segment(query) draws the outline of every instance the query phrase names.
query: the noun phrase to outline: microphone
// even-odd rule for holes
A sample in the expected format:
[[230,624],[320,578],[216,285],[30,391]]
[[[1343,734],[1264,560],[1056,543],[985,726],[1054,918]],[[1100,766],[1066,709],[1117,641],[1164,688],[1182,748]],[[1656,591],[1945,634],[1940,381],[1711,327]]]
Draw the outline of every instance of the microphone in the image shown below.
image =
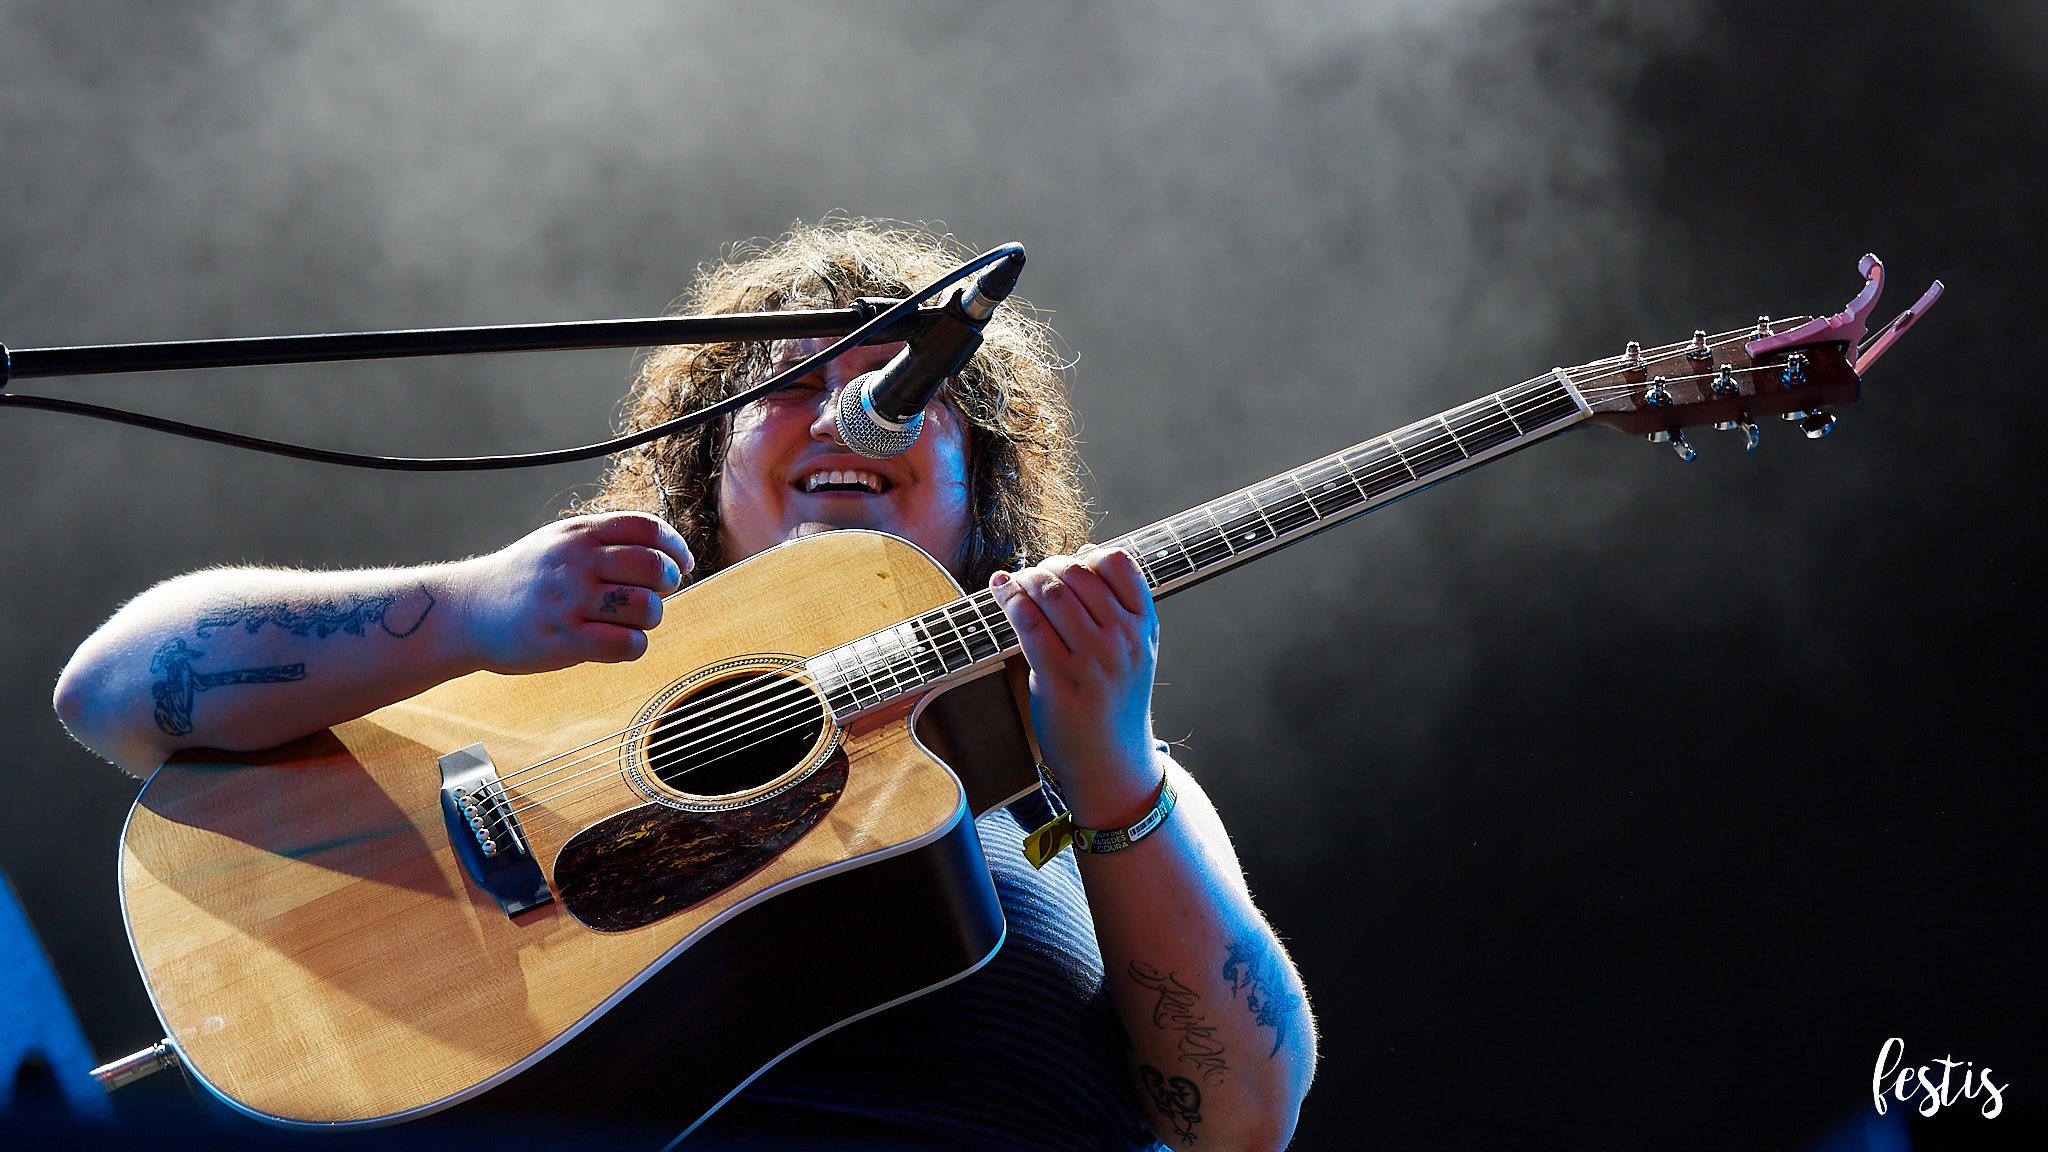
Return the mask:
[[911,448],[921,431],[926,406],[947,378],[957,373],[982,343],[982,329],[998,305],[1013,291],[1026,257],[1020,248],[963,288],[921,332],[909,338],[906,348],[881,369],[864,374],[849,382],[841,391],[835,420],[841,440],[854,452],[872,459],[891,458]]

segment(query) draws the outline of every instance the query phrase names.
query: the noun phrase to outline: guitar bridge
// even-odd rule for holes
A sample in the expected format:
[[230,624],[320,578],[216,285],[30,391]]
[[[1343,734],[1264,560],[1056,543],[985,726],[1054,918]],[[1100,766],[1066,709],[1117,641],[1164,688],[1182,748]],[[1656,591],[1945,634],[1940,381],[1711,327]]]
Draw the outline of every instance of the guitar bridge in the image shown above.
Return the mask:
[[452,847],[472,878],[497,900],[510,918],[554,902],[555,897],[532,854],[495,767],[482,743],[440,756],[441,804]]

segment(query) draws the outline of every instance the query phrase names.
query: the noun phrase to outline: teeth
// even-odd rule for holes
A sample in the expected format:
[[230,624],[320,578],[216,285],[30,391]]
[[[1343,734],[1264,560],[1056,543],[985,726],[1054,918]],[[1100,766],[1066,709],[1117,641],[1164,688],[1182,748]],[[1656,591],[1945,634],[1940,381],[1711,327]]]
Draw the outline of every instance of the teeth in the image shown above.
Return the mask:
[[805,478],[803,486],[805,492],[814,493],[826,486],[859,486],[872,493],[880,493],[883,488],[883,481],[878,475],[864,471],[832,470],[815,473]]

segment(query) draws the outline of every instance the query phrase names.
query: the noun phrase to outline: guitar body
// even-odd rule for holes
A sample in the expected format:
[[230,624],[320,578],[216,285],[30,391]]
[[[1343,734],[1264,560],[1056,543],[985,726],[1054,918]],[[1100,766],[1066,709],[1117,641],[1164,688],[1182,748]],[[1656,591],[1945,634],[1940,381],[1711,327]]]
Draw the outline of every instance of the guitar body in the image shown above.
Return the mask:
[[[632,744],[667,700],[841,645],[961,595],[949,575],[915,547],[879,533],[843,532],[805,536],[672,596],[641,660],[517,678],[478,672],[301,741],[259,753],[181,752],[156,771],[137,800],[124,832],[120,868],[125,920],[147,989],[186,1069],[240,1111],[293,1126],[369,1125],[412,1119],[468,1099],[511,1114],[588,1106],[572,1085],[603,1085],[629,1100],[640,1117],[687,1129],[778,1056],[851,1017],[958,978],[984,962],[1001,942],[1002,922],[959,781],[914,738],[915,700],[836,728],[829,716],[792,762],[750,781],[724,781],[718,803],[695,803]],[[464,868],[444,819],[438,758],[479,742],[503,775],[527,843],[558,898],[514,917]]]

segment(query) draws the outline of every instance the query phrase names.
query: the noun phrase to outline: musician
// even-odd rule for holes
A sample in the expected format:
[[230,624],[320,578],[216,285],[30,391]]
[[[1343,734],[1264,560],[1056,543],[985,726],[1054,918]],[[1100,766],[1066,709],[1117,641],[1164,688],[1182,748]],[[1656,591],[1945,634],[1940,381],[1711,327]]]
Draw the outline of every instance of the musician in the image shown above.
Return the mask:
[[[1200,786],[1155,739],[1149,719],[1158,630],[1149,590],[1130,555],[1089,546],[1071,419],[1049,330],[1017,304],[991,319],[983,348],[928,406],[922,435],[906,454],[875,462],[847,451],[832,416],[846,381],[887,362],[901,346],[861,347],[714,426],[670,437],[622,456],[578,514],[544,526],[490,555],[420,568],[325,572],[238,568],[193,572],[138,595],[82,644],[57,683],[55,708],[78,740],[138,775],[180,748],[260,749],[295,739],[479,669],[522,674],[641,655],[669,592],[781,542],[823,528],[880,529],[916,543],[968,586],[992,586],[1030,663],[1031,718],[1048,770],[1079,828],[1114,833],[1170,806],[1165,822],[1120,849],[1064,853],[1039,870],[1023,860],[1020,838],[1051,811],[1042,799],[989,813],[978,828],[1010,929],[998,958],[971,977],[830,1034],[767,1072],[699,1133],[705,1141],[781,1138],[809,1146],[1051,1148],[1277,1148],[1287,1143],[1316,1058],[1313,1026],[1298,974],[1252,900],[1223,824]],[[701,313],[843,306],[859,296],[903,296],[958,263],[958,246],[920,230],[833,219],[700,270],[688,311]],[[641,428],[731,394],[818,349],[818,341],[660,348],[646,359],[629,399],[628,425]]]

